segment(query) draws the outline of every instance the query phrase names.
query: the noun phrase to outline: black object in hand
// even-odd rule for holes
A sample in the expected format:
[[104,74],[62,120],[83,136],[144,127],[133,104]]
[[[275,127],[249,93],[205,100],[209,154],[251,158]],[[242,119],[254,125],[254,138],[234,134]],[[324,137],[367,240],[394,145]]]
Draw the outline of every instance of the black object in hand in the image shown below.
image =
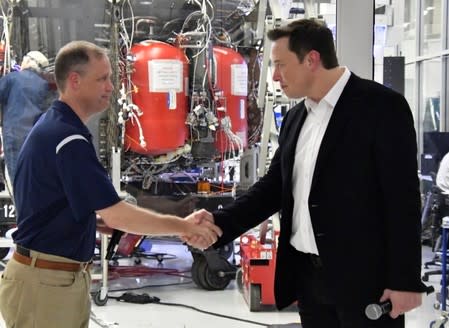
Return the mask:
[[111,260],[114,255],[115,254],[119,244],[119,242],[124,232],[119,230],[114,229],[109,243],[107,248],[107,252],[105,258],[107,260]]

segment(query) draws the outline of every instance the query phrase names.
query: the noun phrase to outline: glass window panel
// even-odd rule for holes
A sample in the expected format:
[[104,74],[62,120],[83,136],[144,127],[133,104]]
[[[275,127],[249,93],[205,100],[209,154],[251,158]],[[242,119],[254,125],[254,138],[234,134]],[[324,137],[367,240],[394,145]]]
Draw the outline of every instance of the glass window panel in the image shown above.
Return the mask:
[[440,108],[441,86],[441,59],[434,59],[423,62],[422,94],[421,115],[421,131],[425,132],[440,131]]
[[422,22],[423,20],[423,34],[422,55],[430,54],[441,51],[441,35],[442,25],[441,16],[442,4],[442,0],[424,0],[423,3]]
[[405,80],[404,95],[407,100],[412,111],[412,112],[415,122],[417,122],[418,114],[418,108],[416,105],[415,88],[415,78],[416,80],[415,74],[416,70],[415,67],[415,63],[411,63],[413,64],[406,65],[405,68]]
[[409,0],[404,2],[404,15],[403,30],[404,34],[403,40],[401,45],[402,53],[405,57],[406,62],[415,58],[416,54],[416,12],[417,0]]

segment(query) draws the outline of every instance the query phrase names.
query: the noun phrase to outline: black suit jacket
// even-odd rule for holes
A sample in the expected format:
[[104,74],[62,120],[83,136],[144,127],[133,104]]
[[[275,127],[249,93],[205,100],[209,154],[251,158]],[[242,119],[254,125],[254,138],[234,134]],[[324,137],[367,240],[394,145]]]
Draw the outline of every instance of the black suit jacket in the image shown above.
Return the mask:
[[[413,118],[409,106],[403,96],[375,82],[362,79],[352,73],[334,109],[318,153],[309,199],[310,214],[318,250],[324,265],[327,284],[339,303],[357,305],[363,308],[370,303],[377,302],[385,288],[407,291],[424,291],[420,278],[421,262],[420,229],[420,196],[417,172],[417,149]],[[294,199],[292,195],[292,172],[297,139],[306,115],[303,101],[290,110],[284,118],[279,138],[279,145],[266,175],[231,205],[213,213],[216,222],[223,230],[224,234],[215,246],[219,246],[232,240],[280,210],[281,214],[281,230],[279,239],[275,281],[276,304],[281,309],[296,300],[298,291],[295,287],[301,279],[301,269],[292,260],[293,248],[290,243]]]

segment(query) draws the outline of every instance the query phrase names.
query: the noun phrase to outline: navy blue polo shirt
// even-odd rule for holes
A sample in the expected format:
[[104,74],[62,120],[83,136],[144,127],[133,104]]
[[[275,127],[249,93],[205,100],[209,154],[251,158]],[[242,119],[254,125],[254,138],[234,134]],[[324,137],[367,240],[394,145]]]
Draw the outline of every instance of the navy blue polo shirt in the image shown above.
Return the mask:
[[31,131],[24,144],[19,155],[16,177],[14,181],[14,194],[17,213],[18,230],[12,235],[15,243],[27,248],[80,261],[89,261],[94,254],[96,227],[96,210],[100,210],[118,203],[120,199],[106,171],[98,160],[88,129],[68,105],[60,101],[55,101],[47,112],[43,114]]

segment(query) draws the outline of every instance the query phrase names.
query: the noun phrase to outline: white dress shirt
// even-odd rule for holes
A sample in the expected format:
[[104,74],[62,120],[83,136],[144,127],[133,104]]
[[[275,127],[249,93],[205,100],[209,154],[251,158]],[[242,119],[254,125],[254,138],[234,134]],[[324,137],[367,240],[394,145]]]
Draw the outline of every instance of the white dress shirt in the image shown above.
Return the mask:
[[440,163],[436,178],[436,182],[437,186],[441,189],[443,194],[449,194],[449,153],[447,153],[443,158]]
[[335,106],[350,76],[350,71],[345,67],[344,73],[324,97],[317,103],[308,98],[304,99],[308,114],[300,132],[296,146],[294,164],[292,175],[292,190],[294,201],[292,224],[292,232],[290,243],[299,251],[319,255],[315,239],[310,215],[308,202],[312,180],[318,152],[323,138]]

